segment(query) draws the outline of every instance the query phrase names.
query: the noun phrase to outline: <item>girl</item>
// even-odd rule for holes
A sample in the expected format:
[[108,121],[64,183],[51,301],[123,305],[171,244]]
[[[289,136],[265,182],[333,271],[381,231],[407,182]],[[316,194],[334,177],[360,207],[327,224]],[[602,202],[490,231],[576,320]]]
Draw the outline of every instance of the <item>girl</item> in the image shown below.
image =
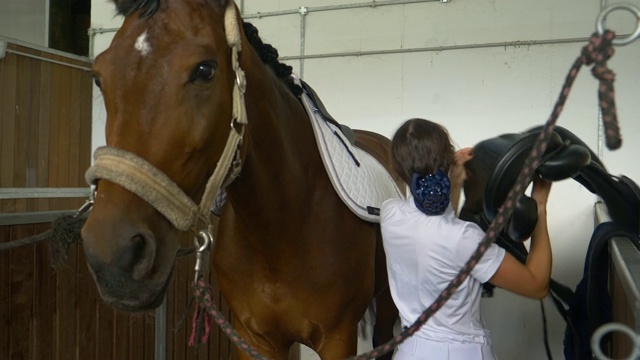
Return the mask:
[[[416,118],[406,121],[397,131],[392,140],[392,159],[394,168],[410,188],[411,194],[408,199],[391,199],[384,202],[381,208],[381,227],[391,291],[395,303],[399,310],[403,327],[411,325],[459,272],[485,235],[478,225],[457,219],[455,209],[462,184],[465,178],[464,163],[472,157],[470,147],[455,152],[448,133],[444,127],[431,121]],[[552,256],[546,218],[546,205],[551,183],[536,177],[531,197],[538,203],[538,221],[531,239],[530,253],[524,265],[496,244],[492,244],[467,278],[448,301],[410,338],[400,344],[394,356],[395,360],[416,359],[458,359],[463,360],[496,359],[488,332],[484,326],[479,309],[482,283],[489,281],[496,286],[523,296],[539,299],[547,296],[551,272]]]

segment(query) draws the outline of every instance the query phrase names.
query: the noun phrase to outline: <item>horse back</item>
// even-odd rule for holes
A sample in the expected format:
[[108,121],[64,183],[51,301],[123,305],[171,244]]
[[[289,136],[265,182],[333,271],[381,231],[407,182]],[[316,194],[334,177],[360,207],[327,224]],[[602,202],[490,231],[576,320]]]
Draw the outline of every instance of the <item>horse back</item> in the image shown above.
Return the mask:
[[392,177],[399,189],[404,189],[405,185],[403,181],[393,169],[391,157],[391,140],[380,134],[371,131],[356,129],[353,130],[355,138],[355,146],[363,150],[372,156],[384,166]]

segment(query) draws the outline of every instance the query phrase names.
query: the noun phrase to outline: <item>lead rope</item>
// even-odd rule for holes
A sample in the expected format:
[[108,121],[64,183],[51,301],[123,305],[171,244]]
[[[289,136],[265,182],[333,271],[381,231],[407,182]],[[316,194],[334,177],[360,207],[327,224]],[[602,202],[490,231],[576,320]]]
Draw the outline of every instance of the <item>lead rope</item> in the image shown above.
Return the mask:
[[[242,350],[255,359],[269,359],[262,355],[242,338],[229,323],[216,307],[213,298],[213,289],[203,278],[210,247],[202,244],[197,251],[196,268],[193,287],[193,291],[196,307],[192,320],[192,332],[189,342],[190,346],[206,343],[209,335],[212,323],[215,322],[228,337]],[[229,142],[234,141],[238,147],[241,143],[244,127],[248,122],[244,97],[246,86],[246,78],[244,72],[240,67],[239,60],[239,53],[241,49],[241,43],[240,32],[234,2],[230,1],[227,6],[225,14],[225,32],[232,56],[231,62],[236,78],[233,90],[233,114]],[[210,207],[221,186],[224,176],[220,177],[214,172],[206,188],[202,203],[210,205],[200,211],[210,211]],[[232,157],[231,148],[226,148],[221,158]],[[231,170],[231,177],[237,176],[238,166],[234,166]],[[238,132],[234,131],[235,121],[242,126],[242,130]],[[213,229],[209,229],[209,235],[214,234]],[[194,241],[198,241],[199,235]],[[236,154],[239,149],[235,148]]]
[[[348,358],[354,360],[374,359],[391,351],[398,345],[418,331],[434,313],[439,310],[465,280],[504,227],[507,219],[513,214],[514,206],[523,194],[534,175],[534,171],[546,149],[554,127],[567,99],[581,66],[595,64],[591,73],[599,80],[598,97],[606,134],[606,145],[611,151],[621,147],[621,142],[615,106],[613,83],[615,75],[605,64],[614,53],[612,42],[616,35],[611,31],[607,30],[601,35],[596,32],[591,36],[590,41],[582,50],[581,56],[575,61],[571,68],[552,112],[540,133],[514,185],[508,194],[504,204],[500,208],[497,215],[490,225],[481,243],[458,274],[413,324],[391,340],[365,353]],[[200,278],[194,286],[194,295],[199,307],[207,312],[210,321],[214,321],[238,348],[255,359],[268,359],[242,338],[238,334],[217,308],[213,300],[213,289]],[[196,340],[195,335],[198,331],[194,331],[193,346],[198,341],[205,342],[206,336]],[[210,328],[210,322],[206,322],[205,329]],[[197,322],[196,316],[193,324]],[[206,316],[200,316],[203,320]]]

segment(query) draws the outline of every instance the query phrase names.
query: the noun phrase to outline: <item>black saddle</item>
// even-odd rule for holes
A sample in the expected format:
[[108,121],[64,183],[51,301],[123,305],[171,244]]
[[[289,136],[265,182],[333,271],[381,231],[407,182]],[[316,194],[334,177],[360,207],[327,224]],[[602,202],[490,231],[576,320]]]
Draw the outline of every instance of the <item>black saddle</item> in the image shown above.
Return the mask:
[[[547,149],[534,173],[548,180],[555,181],[571,178],[602,199],[611,217],[610,230],[593,237],[585,260],[585,276],[575,291],[551,278],[550,287],[550,298],[567,324],[565,340],[565,354],[571,354],[567,359],[579,359],[581,352],[588,351],[590,331],[585,332],[580,319],[586,316],[591,329],[603,322],[611,305],[607,301],[608,293],[596,296],[585,289],[604,289],[606,285],[601,285],[602,278],[609,279],[599,269],[609,270],[607,266],[592,267],[588,268],[586,264],[600,263],[604,257],[608,260],[608,241],[613,234],[625,233],[640,251],[640,187],[632,180],[625,176],[612,176],[592,150],[574,134],[562,127],[555,126]],[[459,218],[478,224],[486,232],[515,182],[542,129],[541,125],[519,134],[504,134],[478,143],[473,149],[474,157],[465,165],[470,179],[464,184],[465,200]],[[530,237],[537,222],[537,203],[524,194],[519,201],[505,228],[496,238],[496,244],[504,248],[521,262],[525,264],[528,253],[522,242]],[[483,297],[492,296],[494,287],[489,283],[483,285]],[[590,314],[582,310],[583,304],[588,304]]]
[[[477,223],[485,231],[496,216],[508,193],[515,183],[520,172],[539,135],[541,128],[537,127],[518,134],[513,133],[501,135],[478,143],[473,149],[474,156],[466,165],[469,181],[465,182],[465,203],[461,210],[460,218]],[[558,131],[554,131],[535,173],[548,180],[555,181],[562,180],[575,176],[591,163],[592,152],[582,143],[561,135]],[[519,201],[500,238],[504,240],[523,241],[530,237],[537,222],[537,203],[525,194]]]
[[[533,175],[538,174],[547,180],[556,181],[572,178],[594,194],[602,198],[614,223],[621,228],[636,233],[640,231],[640,187],[626,176],[614,176],[608,173],[604,165],[585,143],[567,129],[555,126],[546,151]],[[542,128],[536,127],[518,134],[504,134],[478,143],[473,149],[474,156],[466,165],[469,180],[464,184],[465,202],[459,218],[476,223],[486,231],[516,180]],[[525,248],[512,243],[529,239],[537,221],[537,206],[534,200],[524,194],[518,203],[503,232],[498,236],[497,243],[506,248]]]

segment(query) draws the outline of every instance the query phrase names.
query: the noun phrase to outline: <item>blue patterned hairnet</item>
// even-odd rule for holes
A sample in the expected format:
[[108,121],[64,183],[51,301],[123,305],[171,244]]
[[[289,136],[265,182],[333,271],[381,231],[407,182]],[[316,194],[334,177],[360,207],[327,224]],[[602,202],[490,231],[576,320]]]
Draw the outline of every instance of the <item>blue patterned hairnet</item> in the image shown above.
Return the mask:
[[438,169],[435,173],[424,176],[414,173],[411,180],[410,189],[413,196],[415,204],[419,210],[428,215],[441,215],[446,209],[450,201],[450,181],[448,177],[442,170]]

